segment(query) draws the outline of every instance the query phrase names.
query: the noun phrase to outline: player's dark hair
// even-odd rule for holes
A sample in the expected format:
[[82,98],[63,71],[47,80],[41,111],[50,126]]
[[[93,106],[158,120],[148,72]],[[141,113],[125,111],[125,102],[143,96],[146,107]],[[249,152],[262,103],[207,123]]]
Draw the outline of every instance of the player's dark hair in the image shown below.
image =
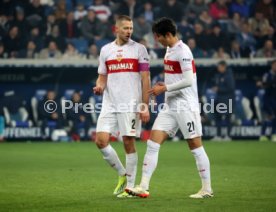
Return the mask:
[[164,36],[168,33],[170,33],[174,36],[175,36],[177,31],[177,27],[175,23],[172,19],[165,17],[163,17],[153,23],[152,28],[152,32],[160,35]]
[[130,17],[126,15],[119,15],[116,20],[116,23],[123,21],[132,21],[131,17]]

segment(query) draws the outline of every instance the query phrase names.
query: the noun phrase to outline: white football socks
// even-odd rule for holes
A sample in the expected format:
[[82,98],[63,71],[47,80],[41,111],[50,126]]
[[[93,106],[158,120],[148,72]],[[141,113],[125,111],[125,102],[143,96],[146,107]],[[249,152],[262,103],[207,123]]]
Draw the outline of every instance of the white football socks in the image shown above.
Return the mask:
[[201,179],[202,185],[202,189],[209,192],[212,192],[211,185],[210,168],[210,164],[209,159],[205,151],[203,146],[200,147],[192,150],[191,151],[195,158],[198,171]]
[[129,188],[134,188],[135,184],[136,173],[137,171],[138,156],[137,152],[134,153],[126,154],[126,171],[127,183],[126,187]]
[[147,143],[147,150],[145,155],[144,158],[142,172],[142,177],[140,185],[143,189],[148,190],[149,188],[149,183],[152,175],[157,166],[158,160],[159,150],[161,145],[150,140],[148,140]]
[[108,164],[118,172],[118,175],[122,176],[126,174],[126,171],[119,158],[116,152],[111,145],[109,145],[104,148],[100,149],[101,153],[102,152],[104,160],[106,160]]

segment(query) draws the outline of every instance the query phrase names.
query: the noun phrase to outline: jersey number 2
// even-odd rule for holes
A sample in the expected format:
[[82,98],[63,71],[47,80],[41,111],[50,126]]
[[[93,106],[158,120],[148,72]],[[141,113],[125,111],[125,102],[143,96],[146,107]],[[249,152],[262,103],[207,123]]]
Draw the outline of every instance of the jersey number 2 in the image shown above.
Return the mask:
[[189,132],[193,132],[194,130],[194,122],[192,121],[193,122],[189,122],[187,123],[188,129]]
[[136,123],[135,119],[132,119],[132,129],[135,129],[135,123]]

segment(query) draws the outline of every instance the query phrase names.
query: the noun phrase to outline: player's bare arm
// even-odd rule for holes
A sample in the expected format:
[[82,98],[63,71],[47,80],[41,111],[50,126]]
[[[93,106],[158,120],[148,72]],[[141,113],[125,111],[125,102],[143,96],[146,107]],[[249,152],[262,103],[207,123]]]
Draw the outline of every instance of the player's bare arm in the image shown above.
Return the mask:
[[96,86],[93,89],[94,94],[98,95],[102,95],[107,83],[107,75],[105,75],[99,74],[98,78],[96,82]]
[[150,72],[148,71],[143,71],[141,72],[142,90],[142,100],[144,104],[143,105],[141,109],[140,117],[143,123],[144,122],[148,122],[150,120],[150,116],[148,107],[149,101],[149,93],[147,92],[150,88]]

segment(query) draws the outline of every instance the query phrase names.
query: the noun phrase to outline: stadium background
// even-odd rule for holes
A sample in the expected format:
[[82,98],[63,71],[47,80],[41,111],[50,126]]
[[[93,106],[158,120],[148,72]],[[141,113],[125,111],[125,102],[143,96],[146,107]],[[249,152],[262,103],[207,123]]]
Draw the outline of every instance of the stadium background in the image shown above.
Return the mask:
[[[2,92],[14,90],[17,95],[23,97],[26,102],[26,107],[30,114],[29,119],[32,120],[32,111],[31,100],[39,91],[44,90],[54,89],[60,94],[60,97],[73,90],[82,90],[84,99],[94,98],[92,91],[97,75],[97,62],[90,61],[82,62],[78,61],[62,62],[51,62],[51,64],[41,60],[34,61],[26,60],[12,60],[3,62],[0,66],[0,74],[1,88]],[[236,89],[242,91],[242,98],[247,98],[253,102],[254,97],[256,97],[258,91],[255,85],[255,80],[260,78],[269,68],[266,60],[252,60],[250,61],[241,59],[228,61],[234,71],[236,83]],[[234,127],[238,128],[232,134],[232,138],[250,138],[258,139],[261,132],[261,126],[257,116],[254,110],[254,103],[248,108],[243,108],[240,97],[236,99],[240,106],[240,116],[241,122]],[[216,71],[216,61],[210,61],[202,59],[197,59],[197,68],[199,92],[202,92],[205,96],[209,83]],[[16,132],[16,128],[21,129],[23,127],[12,127],[6,126],[5,137],[9,140],[24,140],[28,139],[35,140],[40,139],[42,133],[35,133],[31,134],[26,132],[32,130],[38,126],[35,126]],[[161,60],[157,60],[151,67],[151,73],[153,78],[161,72],[163,64]],[[205,129],[204,135],[208,138],[216,136],[216,125],[204,125]],[[248,109],[253,113],[247,118],[245,114]]]

